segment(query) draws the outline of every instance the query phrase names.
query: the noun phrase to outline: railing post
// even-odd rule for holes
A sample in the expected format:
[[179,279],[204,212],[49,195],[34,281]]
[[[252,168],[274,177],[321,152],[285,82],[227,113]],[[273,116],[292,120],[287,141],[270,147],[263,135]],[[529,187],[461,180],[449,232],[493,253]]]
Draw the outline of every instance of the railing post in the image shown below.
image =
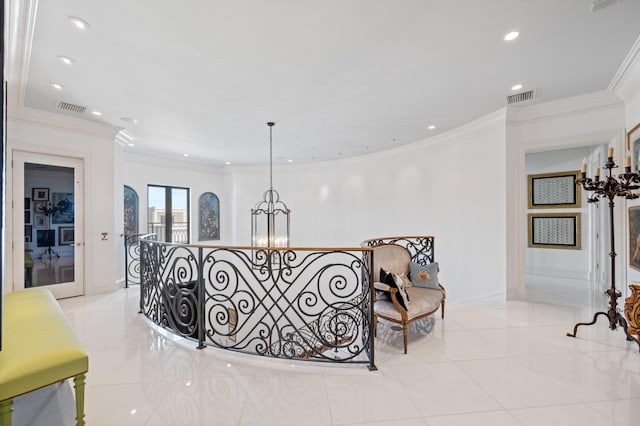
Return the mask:
[[125,270],[125,288],[129,288],[129,279],[128,274],[129,276],[128,259],[128,235],[124,233],[124,250],[125,264],[124,262]]
[[367,253],[366,259],[368,259],[367,263],[369,296],[369,308],[367,313],[369,330],[369,353],[370,357],[368,369],[371,371],[375,371],[378,369],[375,365],[375,332],[376,334],[375,326],[377,325],[374,318],[374,312],[375,290],[373,285],[374,281],[373,261],[374,251],[372,250]]
[[205,295],[204,286],[205,282],[204,277],[203,248],[199,246],[198,251],[198,261],[197,296],[197,316],[198,338],[198,349],[202,349],[205,348],[204,340],[205,330],[205,322],[204,318],[205,306]]

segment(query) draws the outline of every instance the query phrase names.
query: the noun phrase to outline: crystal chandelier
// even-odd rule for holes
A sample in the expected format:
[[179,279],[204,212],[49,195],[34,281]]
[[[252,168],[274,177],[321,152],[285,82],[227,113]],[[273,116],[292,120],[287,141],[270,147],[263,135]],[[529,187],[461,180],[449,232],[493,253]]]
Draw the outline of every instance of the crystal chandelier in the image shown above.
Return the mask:
[[290,211],[284,202],[280,201],[279,195],[277,191],[273,189],[272,162],[272,132],[275,122],[268,122],[269,130],[269,189],[263,193],[263,200],[257,203],[253,209],[251,209],[252,225],[251,230],[252,246],[270,248],[289,247],[290,240],[289,236],[290,230]]

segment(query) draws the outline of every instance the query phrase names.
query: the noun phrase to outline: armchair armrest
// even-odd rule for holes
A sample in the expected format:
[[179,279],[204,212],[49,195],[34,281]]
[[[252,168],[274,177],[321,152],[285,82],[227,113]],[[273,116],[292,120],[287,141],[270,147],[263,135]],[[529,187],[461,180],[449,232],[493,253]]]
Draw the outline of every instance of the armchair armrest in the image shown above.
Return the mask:
[[375,290],[393,293],[397,292],[397,289],[396,289],[392,287],[387,284],[380,282],[374,282],[374,288]]

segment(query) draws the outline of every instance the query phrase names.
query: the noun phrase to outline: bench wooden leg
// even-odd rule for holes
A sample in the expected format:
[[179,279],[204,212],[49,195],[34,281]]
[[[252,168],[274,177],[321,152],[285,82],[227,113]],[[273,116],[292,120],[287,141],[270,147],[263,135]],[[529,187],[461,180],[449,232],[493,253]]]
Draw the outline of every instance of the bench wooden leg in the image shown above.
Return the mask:
[[85,386],[86,373],[82,373],[74,377],[75,398],[76,402],[76,426],[85,426],[84,400]]
[[0,402],[0,426],[12,426],[12,411],[13,399],[9,399],[4,401]]

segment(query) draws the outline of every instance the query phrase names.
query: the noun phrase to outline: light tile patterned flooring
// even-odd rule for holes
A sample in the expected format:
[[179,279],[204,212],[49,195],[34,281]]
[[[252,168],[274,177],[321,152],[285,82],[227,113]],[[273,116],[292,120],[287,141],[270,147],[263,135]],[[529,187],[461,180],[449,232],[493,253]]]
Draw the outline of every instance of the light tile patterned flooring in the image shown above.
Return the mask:
[[[576,322],[590,321],[596,308],[581,308],[538,303],[494,299],[447,306],[446,318],[423,321],[411,328],[408,355],[402,354],[402,335],[381,323],[376,344],[376,373],[361,366],[340,367],[272,360],[227,353],[216,349],[195,350],[194,345],[163,336],[137,314],[138,287],[103,295],[60,300],[61,305],[90,354],[90,368],[87,380],[86,411],[88,425],[391,425],[395,426],[522,425],[640,425],[640,356],[637,345],[627,343],[621,331],[610,331],[604,317],[594,326],[578,328],[578,339],[565,336]],[[16,399],[13,425],[74,425],[73,391],[67,381]],[[597,294],[593,300],[607,302]]]

